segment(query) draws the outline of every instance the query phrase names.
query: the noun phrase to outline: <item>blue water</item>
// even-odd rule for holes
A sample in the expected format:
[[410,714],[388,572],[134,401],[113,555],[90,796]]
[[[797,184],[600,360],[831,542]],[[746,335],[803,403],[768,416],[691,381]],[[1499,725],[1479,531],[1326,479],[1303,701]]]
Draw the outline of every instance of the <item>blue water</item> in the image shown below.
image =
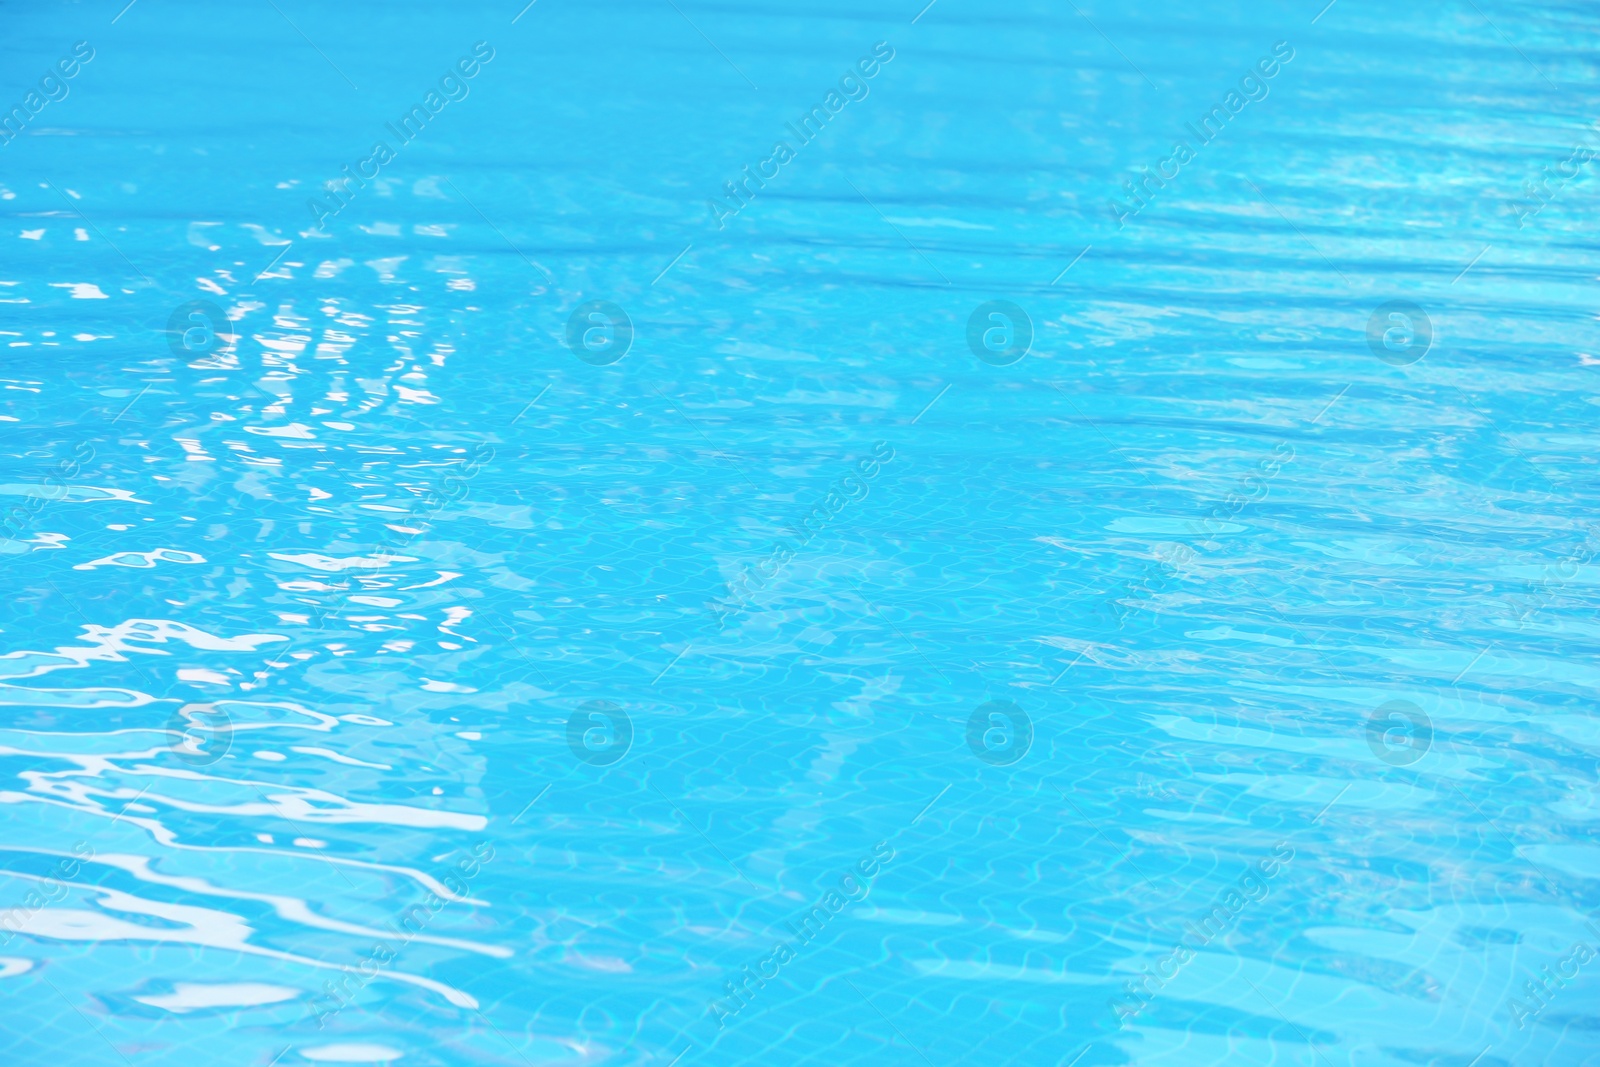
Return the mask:
[[1600,12],[1592,3],[1040,3],[721,4],[704,0],[434,4],[84,0],[0,6],[0,353],[0,813],[0,1065],[402,1065],[1519,1065],[1600,1063],[1600,728],[1596,722],[1597,199]]

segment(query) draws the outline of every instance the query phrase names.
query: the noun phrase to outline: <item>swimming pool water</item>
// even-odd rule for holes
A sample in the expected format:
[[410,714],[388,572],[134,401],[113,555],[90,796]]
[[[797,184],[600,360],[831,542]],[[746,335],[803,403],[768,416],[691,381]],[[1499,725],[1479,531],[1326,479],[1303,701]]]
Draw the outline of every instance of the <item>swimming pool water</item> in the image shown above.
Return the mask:
[[344,3],[91,0],[0,7],[0,353],[0,997],[0,1065],[193,1065],[1241,1064],[1485,1066],[1600,1063],[1600,790],[1596,784],[1596,190],[1598,10],[1580,3],[971,3]]

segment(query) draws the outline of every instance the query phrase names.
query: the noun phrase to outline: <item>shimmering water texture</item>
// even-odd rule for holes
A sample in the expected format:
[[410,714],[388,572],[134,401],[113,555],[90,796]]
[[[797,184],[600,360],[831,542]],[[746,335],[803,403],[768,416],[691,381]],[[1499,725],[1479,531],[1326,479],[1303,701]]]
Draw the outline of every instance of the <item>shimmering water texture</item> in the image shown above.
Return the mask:
[[0,574],[0,1067],[544,1067],[733,1065],[1483,1067],[1600,1064],[1600,902],[1596,460],[1600,8],[1588,0],[904,3],[263,0],[0,3]]

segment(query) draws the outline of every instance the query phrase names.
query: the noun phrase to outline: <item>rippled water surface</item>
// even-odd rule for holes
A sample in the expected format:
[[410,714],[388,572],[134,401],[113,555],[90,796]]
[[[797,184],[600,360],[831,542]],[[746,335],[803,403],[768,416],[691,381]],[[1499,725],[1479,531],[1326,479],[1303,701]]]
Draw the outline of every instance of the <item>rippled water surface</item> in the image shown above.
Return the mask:
[[1565,1065],[1600,1063],[1600,727],[1596,723],[1597,200],[1600,12],[1591,2],[931,3],[809,5],[682,0],[450,4],[44,0],[0,5],[0,465],[0,1064],[26,1067],[390,1065]]

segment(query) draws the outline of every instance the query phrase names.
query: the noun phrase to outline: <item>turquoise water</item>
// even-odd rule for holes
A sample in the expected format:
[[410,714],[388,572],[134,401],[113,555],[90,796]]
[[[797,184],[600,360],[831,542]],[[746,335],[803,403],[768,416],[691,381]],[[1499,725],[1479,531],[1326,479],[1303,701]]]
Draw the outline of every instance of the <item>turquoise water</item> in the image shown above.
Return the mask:
[[0,7],[0,213],[0,537],[0,980],[3,1065],[152,1065],[1283,1064],[1349,1067],[1600,1063],[1600,877],[1595,589],[1597,52],[1600,10],[1585,3],[1334,4],[880,3],[826,8],[705,2],[422,4],[95,2]]

